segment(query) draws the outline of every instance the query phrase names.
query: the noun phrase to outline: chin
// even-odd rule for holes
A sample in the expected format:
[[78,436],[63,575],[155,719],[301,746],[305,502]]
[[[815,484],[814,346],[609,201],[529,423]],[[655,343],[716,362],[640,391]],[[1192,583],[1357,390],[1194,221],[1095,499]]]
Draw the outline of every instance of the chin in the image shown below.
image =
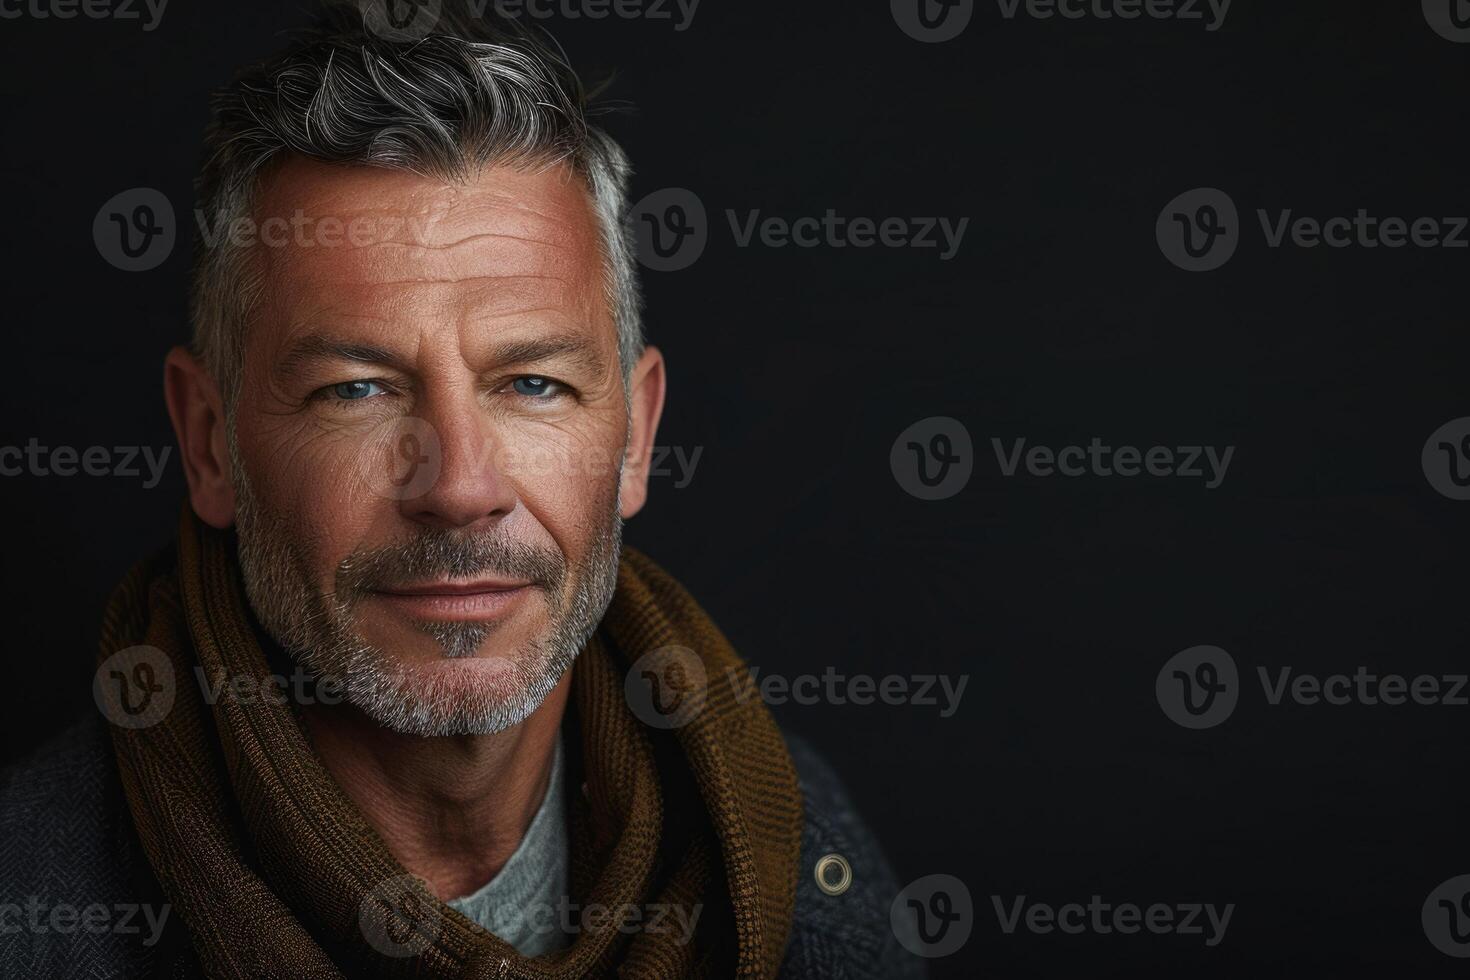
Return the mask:
[[571,663],[545,656],[539,645],[510,655],[493,653],[494,643],[483,643],[475,654],[447,658],[441,650],[432,660],[407,663],[376,658],[361,658],[345,673],[346,698],[382,726],[399,733],[429,736],[496,734],[521,723],[543,703]]

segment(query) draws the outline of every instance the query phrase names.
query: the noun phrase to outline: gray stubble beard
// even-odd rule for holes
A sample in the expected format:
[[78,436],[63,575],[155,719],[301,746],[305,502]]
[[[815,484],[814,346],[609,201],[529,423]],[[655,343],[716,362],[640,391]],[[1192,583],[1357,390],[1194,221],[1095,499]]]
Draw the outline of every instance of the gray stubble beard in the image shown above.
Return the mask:
[[[614,595],[621,551],[620,481],[614,480],[611,506],[597,510],[609,516],[594,531],[583,558],[569,571],[563,554],[514,541],[500,527],[473,535],[426,528],[408,542],[349,556],[337,568],[335,591],[323,595],[314,587],[307,563],[287,522],[262,507],[241,464],[232,426],[227,424],[235,495],[239,559],[247,596],[263,628],[308,671],[340,681],[345,697],[380,725],[400,733],[427,736],[499,733],[523,722],[546,700],[597,628]],[[505,655],[510,680],[474,686],[442,676],[442,665],[432,674],[421,666],[397,664],[391,653],[368,642],[354,629],[356,604],[371,584],[392,572],[403,576],[468,575],[490,571],[529,578],[548,607],[550,624],[544,635]],[[496,627],[493,623],[430,621],[416,624],[438,642],[447,659],[469,659]],[[568,597],[565,588],[569,574],[574,588]]]

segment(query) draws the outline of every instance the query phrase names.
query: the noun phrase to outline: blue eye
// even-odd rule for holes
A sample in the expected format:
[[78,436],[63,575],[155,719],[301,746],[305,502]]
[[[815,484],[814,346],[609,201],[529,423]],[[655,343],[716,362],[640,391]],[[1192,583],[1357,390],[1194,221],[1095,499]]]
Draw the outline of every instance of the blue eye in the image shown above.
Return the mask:
[[376,382],[364,380],[356,380],[337,384],[331,389],[336,397],[343,400],[358,400],[366,398],[375,393],[374,389],[382,390]]
[[557,383],[543,377],[535,376],[529,376],[515,379],[512,385],[513,390],[519,394],[535,398],[543,397],[554,390]]

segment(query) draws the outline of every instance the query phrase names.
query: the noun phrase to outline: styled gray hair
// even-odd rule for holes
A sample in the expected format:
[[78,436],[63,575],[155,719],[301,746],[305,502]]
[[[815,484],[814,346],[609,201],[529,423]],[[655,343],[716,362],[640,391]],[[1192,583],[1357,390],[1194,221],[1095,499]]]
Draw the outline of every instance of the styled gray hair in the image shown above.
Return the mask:
[[262,175],[288,156],[400,170],[445,180],[464,180],[488,164],[537,169],[566,164],[585,181],[600,228],[606,293],[617,331],[619,357],[625,381],[644,348],[634,240],[625,223],[630,165],[620,145],[588,121],[588,94],[560,51],[514,21],[494,14],[490,4],[483,18],[447,4],[433,31],[418,40],[395,40],[372,33],[355,4],[332,3],[324,7],[316,24],[281,54],[248,68],[215,95],[205,142],[205,162],[196,185],[200,221],[217,233],[199,238],[192,282],[193,351],[220,385],[229,415],[239,394],[246,327],[262,286],[259,264],[251,260],[252,245],[233,242],[226,230],[251,213]]

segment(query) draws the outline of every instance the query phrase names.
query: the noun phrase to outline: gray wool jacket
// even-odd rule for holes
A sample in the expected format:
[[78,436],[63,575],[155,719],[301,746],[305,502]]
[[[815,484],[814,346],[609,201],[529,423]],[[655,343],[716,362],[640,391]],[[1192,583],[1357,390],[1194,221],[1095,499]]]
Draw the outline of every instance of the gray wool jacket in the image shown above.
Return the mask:
[[[30,759],[0,773],[0,976],[7,978],[149,978],[189,940],[148,867],[137,840],[117,776],[109,734],[101,717],[81,722],[44,746]],[[889,906],[899,892],[893,874],[874,838],[856,814],[834,772],[803,740],[787,737],[803,791],[805,814],[794,922],[781,977],[885,980],[925,976],[924,961],[908,953],[897,941],[890,925]],[[850,889],[832,897],[815,885],[815,862],[830,852],[846,857],[854,872]]]

